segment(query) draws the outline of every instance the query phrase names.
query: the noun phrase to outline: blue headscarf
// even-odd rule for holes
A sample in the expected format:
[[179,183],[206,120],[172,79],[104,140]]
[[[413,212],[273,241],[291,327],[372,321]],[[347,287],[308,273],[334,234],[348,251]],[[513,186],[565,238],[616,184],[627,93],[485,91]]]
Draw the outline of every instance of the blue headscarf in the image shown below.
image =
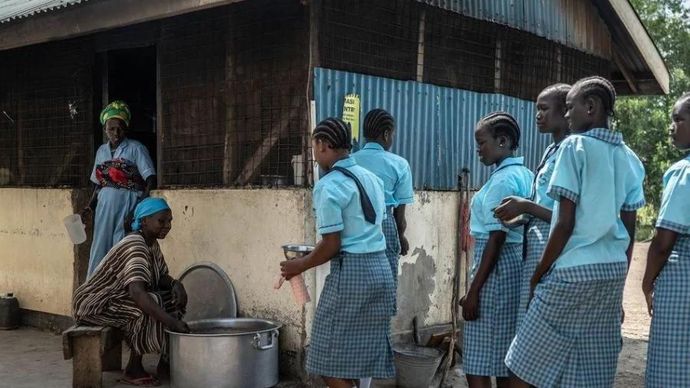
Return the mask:
[[141,219],[148,216],[152,215],[161,211],[170,209],[166,201],[162,198],[158,198],[148,197],[140,202],[135,209],[134,215],[134,219],[131,225],[133,231],[139,231],[141,228]]

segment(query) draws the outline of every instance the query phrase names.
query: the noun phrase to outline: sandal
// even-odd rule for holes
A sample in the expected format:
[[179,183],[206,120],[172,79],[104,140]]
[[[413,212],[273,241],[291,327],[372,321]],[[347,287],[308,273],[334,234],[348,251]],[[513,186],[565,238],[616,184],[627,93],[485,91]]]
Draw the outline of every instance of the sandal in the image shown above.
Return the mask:
[[118,380],[118,384],[119,383],[126,385],[145,387],[152,387],[161,385],[160,381],[152,375],[142,377],[138,378],[130,378],[126,376]]

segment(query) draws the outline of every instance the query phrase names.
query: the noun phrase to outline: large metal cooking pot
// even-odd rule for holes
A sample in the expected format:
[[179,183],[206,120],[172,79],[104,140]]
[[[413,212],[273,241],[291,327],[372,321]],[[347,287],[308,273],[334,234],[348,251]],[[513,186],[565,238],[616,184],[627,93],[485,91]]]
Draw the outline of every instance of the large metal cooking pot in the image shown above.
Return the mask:
[[171,382],[173,388],[195,388],[199,387],[216,388],[260,388],[271,387],[279,383],[279,347],[278,340],[280,323],[262,319],[244,318],[233,318],[231,319],[213,319],[193,321],[188,322],[191,333],[179,333],[167,331],[170,337]]

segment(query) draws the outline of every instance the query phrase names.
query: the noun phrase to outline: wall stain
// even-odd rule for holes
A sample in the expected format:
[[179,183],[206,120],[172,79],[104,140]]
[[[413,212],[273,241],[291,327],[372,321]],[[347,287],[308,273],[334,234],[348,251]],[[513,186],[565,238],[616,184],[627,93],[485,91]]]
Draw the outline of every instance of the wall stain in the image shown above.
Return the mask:
[[393,332],[398,332],[412,329],[412,321],[415,316],[419,317],[419,322],[422,323],[427,319],[432,302],[431,297],[436,287],[436,265],[433,257],[427,253],[424,247],[415,247],[411,255],[417,259],[412,263],[403,263],[398,281],[398,298],[397,300],[398,312],[393,321]]
[[419,202],[420,206],[423,206],[432,202],[432,201],[427,191],[422,191],[418,193]]

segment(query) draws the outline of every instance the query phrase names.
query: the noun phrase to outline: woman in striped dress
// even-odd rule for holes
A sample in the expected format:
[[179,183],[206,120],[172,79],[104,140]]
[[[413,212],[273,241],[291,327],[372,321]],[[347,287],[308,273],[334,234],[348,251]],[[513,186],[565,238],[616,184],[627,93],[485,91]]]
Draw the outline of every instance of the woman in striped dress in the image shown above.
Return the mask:
[[536,175],[532,185],[530,200],[514,196],[504,199],[501,204],[495,211],[496,217],[506,224],[523,214],[527,216],[528,220],[525,229],[525,239],[523,247],[523,263],[520,288],[520,302],[518,311],[517,322],[518,328],[527,309],[529,299],[530,281],[540,259],[548,238],[554,200],[546,195],[547,187],[554,169],[556,152],[563,141],[569,133],[568,122],[564,119],[565,109],[565,98],[571,87],[566,84],[555,84],[544,89],[537,98],[537,109],[536,122],[540,133],[552,135],[553,143],[546,149],[536,170]]
[[318,231],[322,238],[311,253],[302,258],[281,262],[281,274],[288,279],[312,268],[330,261],[331,271],[326,280],[315,314],[310,346],[307,355],[306,369],[311,374],[321,376],[329,387],[351,388],[355,380],[370,377],[387,380],[395,375],[390,337],[390,322],[394,304],[394,283],[390,265],[385,253],[386,242],[382,229],[385,207],[383,182],[371,172],[360,166],[349,155],[351,136],[349,126],[339,119],[329,118],[318,124],[312,135],[312,145],[316,161],[327,174],[315,184],[313,199]]
[[647,266],[642,285],[649,311],[652,316],[647,357],[646,380],[646,387],[680,387],[690,385],[690,369],[687,364],[690,359],[690,304],[688,300],[690,293],[690,155],[686,155],[690,149],[690,94],[686,94],[675,104],[672,115],[671,137],[675,147],[686,153],[685,158],[674,164],[664,175],[664,189],[654,237],[648,251]]
[[[141,386],[159,386],[159,380],[147,373],[142,364],[142,355],[146,353],[165,353],[166,347],[165,328],[179,332],[189,332],[188,326],[181,320],[187,298],[183,285],[169,276],[167,266],[157,241],[164,238],[171,229],[172,214],[166,202],[159,198],[147,198],[137,205],[131,227],[132,231],[109,251],[90,279],[76,290],[73,299],[73,313],[77,324],[115,327],[123,331],[127,344],[131,349],[130,358],[122,379],[123,383]],[[162,354],[158,372],[167,372],[167,359]]]
[[460,302],[463,308],[463,317],[466,321],[464,328],[463,355],[463,365],[470,388],[491,387],[491,376],[496,377],[498,387],[507,387],[509,373],[503,361],[514,334],[518,307],[523,235],[521,230],[512,230],[502,225],[494,215],[494,210],[504,198],[511,196],[528,197],[533,175],[523,164],[523,158],[514,156],[514,151],[519,147],[520,129],[515,119],[507,113],[498,112],[489,115],[479,121],[475,133],[480,161],[487,166],[496,165],[489,179],[472,200],[471,209],[470,232],[475,239],[474,258],[470,271],[471,284],[467,293]]

